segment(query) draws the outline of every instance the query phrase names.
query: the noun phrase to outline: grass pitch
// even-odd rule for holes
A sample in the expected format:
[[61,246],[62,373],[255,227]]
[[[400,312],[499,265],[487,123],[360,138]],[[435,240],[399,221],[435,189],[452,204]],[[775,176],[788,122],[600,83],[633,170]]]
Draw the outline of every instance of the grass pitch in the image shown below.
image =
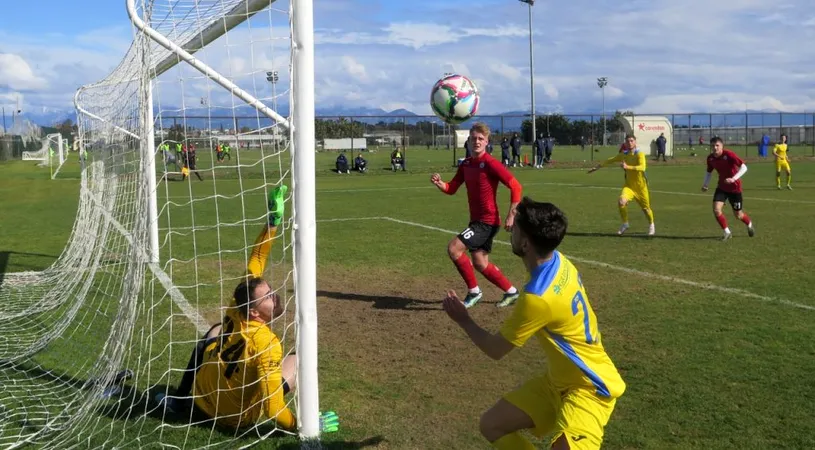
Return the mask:
[[[587,176],[578,149],[556,149],[555,159],[564,170],[513,169],[528,196],[558,204],[570,218],[569,234],[560,248],[579,268],[598,318],[604,344],[628,385],[606,429],[605,449],[734,448],[815,448],[815,422],[811,420],[815,398],[815,302],[809,288],[815,280],[812,270],[815,164],[803,157],[793,161],[793,191],[776,191],[772,163],[748,159],[744,208],[754,221],[758,235],[749,239],[743,225],[727,212],[734,238],[725,243],[710,210],[711,194],[698,191],[704,175],[704,158],[684,157],[668,163],[649,162],[649,179],[658,235],[647,239],[645,218],[635,207],[630,210],[631,228],[625,238],[614,235],[619,224],[616,201],[623,175],[614,167]],[[370,174],[332,174],[333,154],[319,154],[317,187],[321,405],[341,414],[341,433],[325,436],[339,448],[488,448],[478,434],[478,416],[505,392],[546,369],[535,342],[496,363],[480,353],[442,311],[440,299],[447,288],[465,289],[446,253],[446,242],[466,225],[468,215],[464,191],[448,198],[429,184],[428,173],[438,169],[446,180],[452,176],[452,155],[446,151],[408,149],[408,172],[389,172],[386,151],[369,156]],[[217,319],[221,280],[240,275],[245,256],[218,250],[240,247],[255,236],[254,219],[263,217],[263,188],[277,180],[219,175],[219,169],[199,180],[161,184],[163,215],[173,220],[161,228],[175,232],[169,242],[163,234],[162,262],[209,321]],[[2,272],[43,269],[57,258],[71,230],[78,191],[76,160],[69,160],[56,181],[29,162],[0,163],[0,209],[3,213]],[[501,294],[479,276],[487,295],[471,313],[483,325],[495,331],[509,312],[492,307]],[[152,434],[142,445],[161,440],[180,446],[205,445],[211,430],[179,427]],[[518,287],[526,280],[524,268],[508,249],[508,233],[500,232],[492,258]],[[173,353],[153,361],[158,376],[170,366],[183,369],[190,344],[172,344]],[[181,314],[172,318],[177,340],[194,338],[195,331]],[[262,448],[284,448],[295,444],[291,438],[272,438]],[[498,195],[502,215],[508,205],[508,191],[502,187]],[[124,417],[114,414],[104,422],[126,429]],[[145,417],[142,430],[160,427],[160,419]],[[243,204],[231,194],[256,189]],[[246,236],[242,226],[224,226],[249,217]],[[209,168],[206,153],[199,151],[201,169]],[[205,227],[220,224],[218,236]],[[168,345],[167,340],[151,343],[157,349]],[[161,382],[178,383],[176,373]],[[47,359],[56,371],[60,360]],[[613,148],[597,153],[607,157]],[[198,231],[184,231],[194,223]]]

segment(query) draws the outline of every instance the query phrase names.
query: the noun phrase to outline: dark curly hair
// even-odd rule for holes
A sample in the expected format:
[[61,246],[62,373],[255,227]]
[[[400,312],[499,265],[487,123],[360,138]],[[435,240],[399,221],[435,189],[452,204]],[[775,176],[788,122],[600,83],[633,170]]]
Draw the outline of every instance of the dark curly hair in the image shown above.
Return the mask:
[[542,202],[537,202],[528,197],[524,197],[518,206],[515,224],[530,240],[539,256],[544,256],[555,250],[559,246],[566,234],[568,222],[564,213],[552,203]]

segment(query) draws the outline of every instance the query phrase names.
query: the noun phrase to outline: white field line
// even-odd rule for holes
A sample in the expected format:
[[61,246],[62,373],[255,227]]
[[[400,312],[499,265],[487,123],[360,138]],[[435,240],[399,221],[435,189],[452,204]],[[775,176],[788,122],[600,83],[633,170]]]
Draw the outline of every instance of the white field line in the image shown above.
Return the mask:
[[[380,192],[437,189],[435,186],[430,185],[426,186],[412,186],[377,188],[358,188],[336,189],[317,189],[317,194],[347,193]],[[621,187],[595,185],[576,183],[554,182],[528,182],[521,185],[525,187],[530,186],[552,186],[607,190],[619,191]],[[815,205],[815,201],[799,200],[790,199],[753,197],[748,193],[745,200],[750,201],[764,201],[780,203],[801,204],[808,204]],[[656,190],[650,189],[651,193],[712,198],[715,185],[709,193]],[[189,199],[189,196],[172,196],[168,199]],[[262,192],[245,194],[243,196],[260,195],[266,195]],[[233,195],[221,195],[220,198],[236,197],[240,194]],[[202,199],[195,199],[199,201]]]
[[[711,283],[697,282],[680,278],[619,266],[599,261],[566,255],[573,261],[648,278],[670,282],[707,290],[723,292],[761,301],[780,304],[800,309],[815,311],[815,306],[802,304],[783,299],[761,295],[741,289],[732,288],[716,285]],[[367,217],[356,219],[329,219],[322,222],[331,222],[353,220],[372,220],[379,219],[396,223],[440,232],[452,235],[459,234],[455,231],[419,223],[387,217]],[[495,240],[494,242],[504,245],[510,245],[508,241]]]
[[[174,302],[178,306],[193,325],[195,325],[199,332],[204,333],[209,329],[209,324],[200,314],[197,309],[190,304],[179,289],[174,285],[171,278],[158,264],[150,262],[146,249],[139,247],[138,249],[139,255]],[[92,200],[93,200],[106,219],[128,242],[132,246],[136,245],[130,232],[106,209],[104,205],[90,190]]]
[[[525,185],[545,185],[593,189],[612,190],[619,191],[622,187],[603,186],[591,185],[576,183],[567,183],[546,182],[542,183],[526,183]],[[748,201],[767,201],[780,203],[811,204],[815,205],[815,201],[784,199],[776,199],[752,197],[748,194],[745,199]],[[658,193],[672,195],[695,196],[712,198],[713,192],[715,190],[715,186],[713,186],[709,193],[702,193],[682,192],[657,190],[649,189],[649,193]]]

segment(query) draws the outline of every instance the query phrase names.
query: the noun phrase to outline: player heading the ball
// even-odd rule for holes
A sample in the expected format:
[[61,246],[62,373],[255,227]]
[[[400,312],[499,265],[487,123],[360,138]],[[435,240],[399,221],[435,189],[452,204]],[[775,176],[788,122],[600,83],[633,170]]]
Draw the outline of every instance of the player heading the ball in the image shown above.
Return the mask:
[[[450,183],[443,181],[438,173],[431,175],[431,182],[447,195],[454,195],[462,184],[466,185],[470,215],[469,225],[448,243],[448,254],[465,282],[469,291],[463,303],[469,308],[475,306],[483,295],[475,276],[474,267],[490,281],[504,292],[503,298],[496,306],[503,307],[513,304],[518,297],[518,291],[502,273],[498,267],[489,262],[489,254],[492,250],[493,240],[500,228],[501,223],[496,199],[499,181],[510,189],[510,207],[505,220],[506,230],[511,230],[514,220],[516,207],[521,198],[522,187],[515,177],[498,161],[486,152],[486,148],[490,133],[488,126],[482,123],[476,123],[471,127],[468,141],[471,152],[471,156],[464,159]],[[466,254],[467,249],[472,254],[472,262]]]
[[627,134],[625,142],[617,155],[590,169],[588,174],[617,162],[624,171],[625,182],[618,200],[619,213],[623,224],[618,231],[618,235],[624,234],[629,227],[627,204],[633,199],[639,204],[649,222],[648,235],[652,237],[655,233],[654,215],[651,208],[646,169],[647,162],[645,154],[638,148],[636,137],[632,134]]
[[702,188],[703,192],[707,191],[713,170],[718,171],[718,184],[713,197],[713,210],[715,218],[723,230],[723,240],[731,239],[732,235],[722,211],[725,200],[730,203],[735,217],[743,222],[747,226],[748,236],[753,237],[755,233],[751,219],[743,210],[743,195],[741,178],[747,171],[747,166],[735,153],[724,147],[723,140],[719,137],[715,137],[710,140],[712,152],[707,158],[707,171]]
[[[214,325],[195,346],[180,384],[172,396],[157,395],[156,400],[172,412],[181,412],[189,407],[189,395],[193,393],[194,405],[193,417],[214,421],[223,428],[237,430],[255,426],[263,416],[275,421],[275,426],[290,431],[297,431],[296,417],[286,405],[284,396],[296,389],[296,358],[293,354],[283,358],[283,346],[270,327],[271,322],[284,313],[282,300],[262,277],[275,236],[283,218],[285,197],[287,186],[281,185],[269,192],[268,221],[256,238],[247,267],[247,277],[235,287],[233,302],[226,310],[222,322]],[[322,432],[338,431],[339,419],[333,411],[321,414],[320,423]]]
[[554,204],[537,202],[525,197],[518,206],[511,237],[512,251],[522,259],[531,278],[499,333],[492,334],[480,327],[473,319],[454,291],[449,291],[442,304],[446,312],[467,334],[476,346],[493,359],[499,360],[516,348],[522,347],[532,336],[536,336],[544,352],[547,368],[545,373],[529,380],[518,389],[507,394],[481,416],[480,429],[483,436],[497,449],[515,450],[536,448],[519,432],[527,429],[538,437],[553,435],[553,449],[600,449],[603,440],[604,430],[618,399],[627,388],[616,367],[604,349],[596,317],[578,271],[568,258],[556,250],[566,234],[568,224],[565,215]]

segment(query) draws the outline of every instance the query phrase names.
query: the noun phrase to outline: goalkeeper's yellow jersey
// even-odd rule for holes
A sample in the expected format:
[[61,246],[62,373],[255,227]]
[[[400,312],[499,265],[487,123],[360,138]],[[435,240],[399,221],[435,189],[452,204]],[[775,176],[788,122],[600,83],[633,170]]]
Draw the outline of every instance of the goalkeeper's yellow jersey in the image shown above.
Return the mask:
[[631,150],[629,149],[621,150],[618,154],[602,163],[601,166],[605,167],[615,163],[625,162],[629,167],[625,170],[625,186],[635,190],[641,190],[647,188],[646,164],[646,155],[637,148]]
[[203,364],[195,379],[194,393],[196,405],[221,425],[237,428],[253,426],[264,412],[267,418],[276,418],[278,427],[289,430],[295,429],[296,421],[295,417],[285,404],[281,366],[283,355],[282,344],[266,323],[245,320],[234,306],[225,315],[222,325],[222,335],[206,348]]

